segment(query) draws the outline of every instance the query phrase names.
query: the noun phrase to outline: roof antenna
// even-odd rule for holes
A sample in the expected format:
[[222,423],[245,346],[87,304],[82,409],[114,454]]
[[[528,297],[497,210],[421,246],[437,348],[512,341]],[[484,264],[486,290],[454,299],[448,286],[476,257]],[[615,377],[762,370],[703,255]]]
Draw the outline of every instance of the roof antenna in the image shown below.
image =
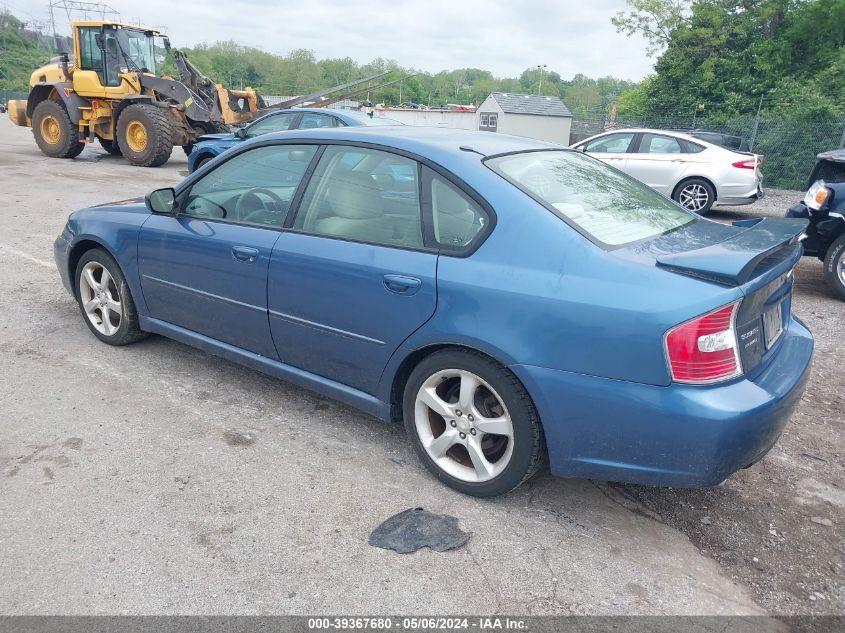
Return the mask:
[[485,156],[484,154],[467,145],[462,145],[458,147],[460,151],[475,153],[483,157]]

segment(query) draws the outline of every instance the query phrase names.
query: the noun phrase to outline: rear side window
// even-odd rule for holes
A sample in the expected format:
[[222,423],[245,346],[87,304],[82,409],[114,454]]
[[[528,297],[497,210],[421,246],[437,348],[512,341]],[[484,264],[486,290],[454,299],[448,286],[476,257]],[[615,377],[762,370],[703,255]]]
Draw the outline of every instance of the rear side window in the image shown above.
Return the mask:
[[577,152],[551,151],[538,151],[499,156],[484,161],[489,167],[579,230],[605,246],[615,247],[656,236],[694,222],[695,218],[665,197],[634,179],[594,159]]
[[419,167],[416,161],[384,151],[348,146],[329,146],[323,154],[306,190],[295,219],[294,228],[310,233],[323,236],[395,247],[423,248],[418,178]]
[[481,207],[453,184],[432,171],[426,171],[430,185],[429,193],[431,202],[433,237],[438,246],[451,250],[465,250],[483,231],[490,220]]
[[681,153],[682,149],[680,143],[677,139],[671,137],[647,133],[642,136],[637,153],[665,154],[666,153]]

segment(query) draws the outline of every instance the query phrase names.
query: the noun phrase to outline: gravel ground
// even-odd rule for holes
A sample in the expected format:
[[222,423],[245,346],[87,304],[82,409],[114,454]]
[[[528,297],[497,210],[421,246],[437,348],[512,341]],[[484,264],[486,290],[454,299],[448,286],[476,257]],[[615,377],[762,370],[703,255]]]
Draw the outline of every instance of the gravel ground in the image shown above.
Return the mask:
[[[505,498],[488,501],[469,499],[440,486],[418,463],[401,429],[382,424],[338,404],[159,337],[120,350],[99,344],[81,323],[78,309],[61,287],[52,260],[52,241],[73,208],[134,196],[178,181],[185,175],[186,161],[178,150],[164,168],[143,171],[91,147],[73,162],[47,159],[36,150],[31,134],[0,118],[0,184],[9,202],[0,217],[0,354],[4,380],[0,400],[0,614],[507,613],[538,614],[842,614],[845,610],[845,483],[843,461],[845,358],[840,325],[845,306],[827,294],[819,262],[807,258],[798,265],[794,310],[814,331],[818,349],[808,391],[779,443],[763,461],[711,490],[672,490],[540,477]],[[442,555],[424,551],[404,557],[366,545],[368,533],[388,516],[414,505],[456,516],[472,536],[466,547]],[[802,194],[769,190],[764,200],[750,207],[712,211],[716,220],[780,214]]]
[[[816,342],[812,376],[799,408],[774,450],[753,468],[737,473],[720,487],[703,490],[670,490],[632,486],[610,485],[620,496],[660,517],[661,521],[684,532],[702,553],[717,560],[732,578],[750,587],[759,603],[772,613],[825,614],[845,612],[845,443],[845,350],[842,333],[844,304],[831,296],[822,278],[822,263],[806,256],[797,267],[793,311],[812,329]],[[804,192],[767,189],[764,198],[751,206],[715,208],[708,217],[721,221],[763,216],[782,216],[787,208],[803,198]]]

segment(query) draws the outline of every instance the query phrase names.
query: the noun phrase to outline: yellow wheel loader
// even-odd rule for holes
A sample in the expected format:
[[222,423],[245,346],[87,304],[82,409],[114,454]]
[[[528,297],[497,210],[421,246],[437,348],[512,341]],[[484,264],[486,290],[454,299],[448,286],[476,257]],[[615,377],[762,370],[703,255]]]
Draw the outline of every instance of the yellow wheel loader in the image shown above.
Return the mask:
[[[133,165],[155,167],[167,162],[174,146],[182,146],[188,154],[197,138],[206,133],[229,131],[229,126],[248,121],[270,110],[253,89],[229,90],[207,78],[179,51],[173,50],[179,79],[156,76],[156,67],[164,62],[164,53],[170,50],[170,41],[156,30],[122,23],[101,21],[73,21],[73,51],[60,55],[31,74],[29,99],[8,101],[8,115],[16,125],[31,127],[37,144],[44,154],[58,158],[72,158],[80,154],[86,144],[98,139],[104,149],[113,154],[121,154]],[[382,76],[376,75],[278,104],[274,108],[289,107],[334,91]]]

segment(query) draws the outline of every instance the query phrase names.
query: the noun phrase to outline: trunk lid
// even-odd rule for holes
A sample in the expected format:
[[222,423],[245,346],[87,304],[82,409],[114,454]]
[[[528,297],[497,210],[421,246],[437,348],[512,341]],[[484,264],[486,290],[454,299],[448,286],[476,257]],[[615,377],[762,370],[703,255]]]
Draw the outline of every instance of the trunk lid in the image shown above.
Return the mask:
[[657,266],[672,272],[694,277],[727,286],[739,287],[744,296],[736,315],[735,328],[739,353],[743,371],[746,376],[774,354],[791,317],[792,271],[804,251],[801,242],[807,223],[804,219],[760,218],[735,222],[732,226],[710,227],[709,234],[726,238],[708,245],[684,250],[676,239],[666,242],[660,251],[654,253]]

